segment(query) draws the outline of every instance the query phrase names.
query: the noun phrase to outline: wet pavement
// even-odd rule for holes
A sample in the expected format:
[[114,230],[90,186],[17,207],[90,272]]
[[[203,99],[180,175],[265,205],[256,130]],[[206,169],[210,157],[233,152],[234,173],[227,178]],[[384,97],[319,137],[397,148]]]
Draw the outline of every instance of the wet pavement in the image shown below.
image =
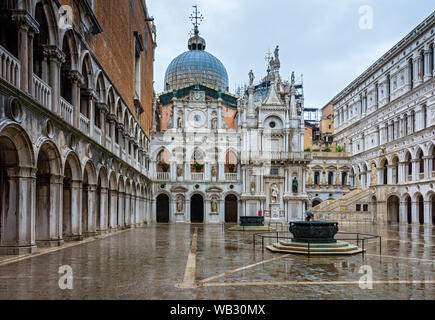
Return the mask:
[[[367,254],[341,257],[311,257],[273,253],[266,250],[262,252],[261,241],[253,248],[252,233],[227,230],[234,225],[171,224],[156,224],[131,230],[101,239],[0,266],[0,299],[267,299],[422,299],[433,300],[435,296],[435,228],[419,226],[385,226],[344,224],[340,225],[340,231],[378,234],[382,236],[382,255],[379,257],[379,241],[375,239],[366,244]],[[181,288],[177,287],[185,278],[186,265],[191,247],[191,243],[196,227],[198,236],[196,254],[191,256],[196,267],[192,281],[199,285],[192,288]],[[71,266],[73,273],[73,290],[63,290],[59,289],[59,268],[63,265]],[[357,282],[364,274],[358,272],[363,265],[371,267],[373,272],[373,289],[361,289]]]

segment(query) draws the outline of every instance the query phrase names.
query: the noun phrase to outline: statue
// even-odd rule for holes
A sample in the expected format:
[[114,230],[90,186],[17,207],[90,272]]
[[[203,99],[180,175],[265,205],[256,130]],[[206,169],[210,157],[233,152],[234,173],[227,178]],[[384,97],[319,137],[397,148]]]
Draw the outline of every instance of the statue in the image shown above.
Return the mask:
[[275,61],[279,61],[279,46],[277,45],[274,51]]
[[254,194],[255,192],[255,181],[254,177],[251,181],[251,193]]
[[177,201],[177,212],[182,212],[183,208],[183,200],[180,196]]
[[296,177],[294,177],[292,184],[292,192],[294,193],[298,193],[298,181]]
[[178,120],[177,125],[177,127],[180,128],[182,128],[182,119],[179,115],[177,122]]
[[217,211],[217,202],[214,198],[211,202],[211,211],[212,213],[216,213]]
[[177,176],[179,177],[183,175],[183,172],[182,165],[178,164],[180,165],[177,165]]
[[217,120],[218,119],[214,118],[213,117],[211,125],[212,129],[216,129],[217,127]]
[[276,203],[278,202],[278,198],[279,190],[277,185],[275,184],[274,183],[271,187],[271,201],[272,203]]
[[216,166],[212,166],[211,173],[212,177],[216,177],[217,175],[217,171]]
[[252,70],[250,70],[249,75],[249,85],[252,86],[255,78]]
[[361,187],[360,174],[359,170],[358,169],[356,176],[356,188],[360,188]]

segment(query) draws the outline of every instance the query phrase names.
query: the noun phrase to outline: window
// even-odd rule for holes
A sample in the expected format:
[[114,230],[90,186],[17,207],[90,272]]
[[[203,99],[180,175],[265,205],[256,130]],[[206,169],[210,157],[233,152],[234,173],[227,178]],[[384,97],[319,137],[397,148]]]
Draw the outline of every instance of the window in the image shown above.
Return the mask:
[[363,207],[363,211],[367,212],[368,210],[368,204],[364,204]]
[[361,204],[356,204],[356,211],[361,211]]
[[273,175],[278,175],[279,173],[279,169],[277,168],[271,168],[270,170],[270,174]]

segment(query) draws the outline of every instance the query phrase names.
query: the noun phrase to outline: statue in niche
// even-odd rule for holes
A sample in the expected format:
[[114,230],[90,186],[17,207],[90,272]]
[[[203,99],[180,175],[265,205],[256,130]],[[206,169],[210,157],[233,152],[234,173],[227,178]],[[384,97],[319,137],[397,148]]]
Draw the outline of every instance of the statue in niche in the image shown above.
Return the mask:
[[254,194],[255,192],[255,187],[256,189],[255,182],[255,178],[252,178],[251,183],[251,193]]
[[212,199],[211,204],[211,211],[212,213],[216,213],[217,211],[217,203],[216,199]]
[[181,164],[178,164],[177,167],[177,176],[179,177],[183,175],[183,168]]
[[216,177],[217,175],[217,169],[215,165],[213,165],[211,171],[211,173],[212,177]]
[[179,129],[182,128],[182,119],[179,115],[177,122],[177,126]]
[[361,187],[360,174],[359,169],[356,174],[356,187],[359,188]]
[[252,86],[254,82],[255,76],[254,78],[254,74],[252,70],[250,70],[249,75],[249,85]]
[[177,212],[182,212],[183,210],[183,198],[181,197],[179,197],[177,201]]
[[298,193],[298,181],[296,177],[294,177],[292,184],[292,192],[294,193]]
[[276,203],[278,202],[279,190],[277,185],[275,184],[274,183],[271,187],[271,201],[272,203]]
[[217,129],[217,120],[218,119],[214,118],[213,117],[211,125],[212,129]]

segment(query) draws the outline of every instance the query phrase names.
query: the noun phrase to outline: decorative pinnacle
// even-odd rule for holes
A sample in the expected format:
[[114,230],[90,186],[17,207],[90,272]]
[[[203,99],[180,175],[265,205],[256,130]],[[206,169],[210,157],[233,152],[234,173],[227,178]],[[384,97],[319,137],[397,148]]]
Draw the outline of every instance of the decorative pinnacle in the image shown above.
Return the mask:
[[202,14],[198,11],[197,5],[193,5],[194,10],[192,14],[191,14],[189,18],[191,21],[194,27],[193,33],[196,35],[200,34],[199,33],[199,31],[198,27],[203,20],[204,18]]

